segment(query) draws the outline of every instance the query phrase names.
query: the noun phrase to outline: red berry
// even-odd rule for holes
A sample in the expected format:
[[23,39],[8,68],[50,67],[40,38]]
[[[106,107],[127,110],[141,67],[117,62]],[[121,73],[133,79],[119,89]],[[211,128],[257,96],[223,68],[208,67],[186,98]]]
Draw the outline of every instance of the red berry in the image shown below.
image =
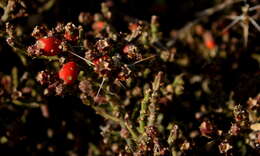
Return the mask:
[[72,84],[77,78],[78,74],[79,70],[78,72],[78,67],[76,63],[74,62],[69,62],[65,64],[64,64],[60,70],[59,73],[59,78],[63,80],[65,82],[63,83],[69,85]]
[[62,42],[58,39],[54,37],[45,37],[38,39],[38,40],[36,44],[38,48],[43,50],[44,51],[44,55],[48,56],[52,56],[57,55],[60,51],[61,53],[61,48],[60,50],[59,46],[61,43]]
[[103,30],[105,27],[106,23],[102,21],[98,21],[96,22],[92,25],[92,27],[93,29],[99,32]]
[[214,49],[216,45],[214,41],[212,40],[209,40],[205,41],[205,46],[209,49]]
[[136,31],[138,27],[138,24],[134,23],[130,23],[128,27],[128,29],[132,31]]
[[212,35],[210,32],[205,32],[205,34],[203,36],[205,46],[209,49],[211,49],[209,50],[215,49],[216,45],[216,44]]
[[123,52],[126,54],[129,52],[130,46],[131,45],[126,45],[125,47],[124,45]]

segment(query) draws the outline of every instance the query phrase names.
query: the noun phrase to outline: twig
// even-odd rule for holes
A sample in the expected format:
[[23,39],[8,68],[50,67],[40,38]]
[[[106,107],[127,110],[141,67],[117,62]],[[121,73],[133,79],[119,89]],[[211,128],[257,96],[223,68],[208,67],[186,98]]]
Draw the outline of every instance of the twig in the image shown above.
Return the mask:
[[91,66],[92,65],[93,67],[94,64],[90,61],[84,58],[72,51],[68,51],[69,53],[83,60],[89,65]]
[[255,5],[257,6],[254,6],[250,8],[249,7],[249,11],[253,11],[259,9],[260,9],[260,5]]
[[232,22],[227,26],[226,26],[222,32],[222,33],[225,32],[237,23],[244,18],[244,15],[242,15],[237,17],[232,21],[234,22]]
[[153,56],[150,56],[135,62],[132,64],[131,63],[131,67],[133,65],[135,65],[139,63],[150,59],[156,57],[156,55],[151,55]]
[[133,140],[137,140],[138,136],[137,135],[132,128],[128,125],[127,125],[123,119],[120,119],[109,114],[102,109],[102,108],[95,106],[92,105],[91,107],[96,111],[96,113],[100,115],[106,119],[112,120],[113,121],[121,125],[122,127],[122,125],[127,128],[131,135],[133,139]]
[[101,90],[106,79],[107,78],[103,78],[98,90],[97,95],[96,93],[96,97],[98,97]]
[[144,132],[146,124],[146,120],[145,122],[147,114],[147,109],[149,101],[151,90],[149,89],[145,91],[145,94],[143,99],[141,103],[140,117],[139,122],[139,130],[141,134]]
[[154,82],[153,83],[153,91],[151,95],[151,99],[150,103],[151,102],[149,106],[149,113],[148,122],[148,126],[154,126],[155,124],[158,112],[157,113],[158,109],[157,111],[158,108],[157,103],[158,93],[160,86],[160,84],[162,76],[162,74],[164,73],[160,72],[156,75]]
[[260,27],[253,18],[249,17],[250,22],[251,22],[256,29],[260,32]]
[[226,1],[222,3],[211,8],[209,8],[196,14],[197,17],[203,17],[207,16],[206,17],[210,16],[219,11],[220,11],[233,4],[236,3],[243,1],[244,0],[226,0]]

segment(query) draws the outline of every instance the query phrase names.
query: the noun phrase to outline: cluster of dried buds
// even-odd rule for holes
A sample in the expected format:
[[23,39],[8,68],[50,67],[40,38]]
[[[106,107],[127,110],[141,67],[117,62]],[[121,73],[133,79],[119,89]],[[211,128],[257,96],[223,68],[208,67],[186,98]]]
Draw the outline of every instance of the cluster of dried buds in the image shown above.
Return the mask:
[[156,127],[152,126],[148,126],[146,129],[145,133],[143,134],[142,139],[141,138],[139,145],[138,143],[139,148],[138,146],[139,151],[135,152],[136,155],[149,155],[149,153],[153,153],[157,155],[165,155],[169,154],[169,149],[165,147],[162,145],[162,141],[160,140],[159,133]]

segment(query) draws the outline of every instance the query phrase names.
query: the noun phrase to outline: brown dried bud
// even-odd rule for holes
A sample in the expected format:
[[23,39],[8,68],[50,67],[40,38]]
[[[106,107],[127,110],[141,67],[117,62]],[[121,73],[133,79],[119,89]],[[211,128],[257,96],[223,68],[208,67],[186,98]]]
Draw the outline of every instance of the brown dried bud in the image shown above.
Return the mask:
[[200,126],[199,129],[200,127],[200,131],[203,136],[211,136],[215,131],[214,125],[209,121],[203,121]]
[[15,45],[15,42],[13,37],[8,37],[6,40],[7,44],[12,47],[16,46]]
[[30,94],[32,92],[32,88],[30,87],[26,87],[22,88],[22,93],[25,94]]
[[251,98],[251,96],[247,102],[249,109],[251,109],[252,110],[260,107],[260,94],[258,94],[255,98]]
[[131,73],[131,69],[125,64],[125,65],[120,67],[121,69],[117,76],[117,79],[121,81],[126,81],[129,77]]
[[101,39],[103,40],[98,40],[96,43],[97,50],[103,54],[106,54],[109,49],[110,45],[109,41],[106,39]]
[[45,36],[47,36],[48,31],[49,31],[46,25],[41,25],[43,26],[36,26],[33,31],[31,35],[32,36],[37,39],[41,38]]
[[64,88],[65,87],[63,83],[59,83],[61,84],[58,84],[55,88],[56,95],[61,96],[63,92]]
[[67,40],[72,41],[74,41],[78,39],[79,32],[77,28],[73,23],[69,22],[65,27],[65,32],[64,36]]
[[157,136],[158,136],[158,130],[153,126],[149,126],[146,128],[146,132],[149,137],[153,138]]
[[224,142],[221,142],[219,146],[218,145],[220,153],[222,154],[223,153],[227,153],[230,149],[234,148],[225,140]]
[[142,55],[139,53],[137,52],[139,52],[138,47],[132,44],[128,44],[130,45],[126,45],[123,49],[123,53],[126,54],[129,59],[133,59],[138,60],[142,59]]
[[120,132],[120,136],[123,138],[129,138],[129,133],[127,129],[126,128],[122,128]]
[[81,91],[89,96],[93,96],[94,95],[92,85],[90,82],[91,81],[85,80],[81,81],[79,84],[79,88]]
[[248,112],[244,109],[243,109],[241,105],[236,105],[233,111],[234,117],[236,122],[240,122],[241,124],[245,124],[247,123],[249,119]]
[[48,118],[49,118],[49,110],[47,105],[42,105],[40,106],[41,112],[43,117]]
[[229,133],[232,135],[237,136],[241,130],[240,124],[239,126],[237,123],[233,123],[235,124],[232,124],[231,129],[230,127]]
[[256,140],[259,145],[260,143],[260,133],[259,131],[256,135]]
[[13,25],[8,22],[7,22],[5,26],[7,34],[9,35],[7,36],[14,37],[15,29]]
[[11,97],[14,101],[15,100],[19,98],[22,97],[22,92],[20,91],[15,91],[13,92],[12,93]]
[[81,12],[79,15],[78,19],[80,23],[85,24],[85,25],[91,23],[93,20],[93,16],[89,13],[85,12]]
[[42,50],[39,48],[38,48],[37,44],[30,46],[27,48],[27,52],[29,56],[40,56],[44,54],[43,50]]
[[51,74],[49,72],[45,71],[40,71],[37,75],[36,79],[41,85],[48,84],[50,82],[51,78]]
[[94,67],[94,71],[99,74],[100,77],[107,77],[112,69],[111,68],[112,63],[110,57],[106,55],[103,56],[94,60],[93,61]]
[[180,148],[183,152],[184,151],[189,150],[191,146],[190,141],[189,143],[186,139],[182,144]]
[[4,90],[10,93],[11,93],[12,89],[12,80],[11,76],[3,76],[1,79],[1,85],[3,86]]

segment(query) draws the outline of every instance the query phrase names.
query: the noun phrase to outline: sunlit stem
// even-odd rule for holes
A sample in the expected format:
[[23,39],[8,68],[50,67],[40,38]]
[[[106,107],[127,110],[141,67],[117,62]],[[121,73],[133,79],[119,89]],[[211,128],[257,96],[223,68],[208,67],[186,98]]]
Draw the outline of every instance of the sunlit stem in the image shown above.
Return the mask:
[[244,47],[247,47],[248,42],[249,28],[249,24],[247,23],[241,23],[243,28],[244,44]]
[[98,90],[97,95],[96,93],[96,97],[98,97],[101,90],[103,86],[106,79],[107,78],[103,78]]
[[234,19],[232,23],[230,23],[227,27],[226,26],[222,32],[225,32],[237,23],[245,17],[242,15],[240,16],[239,16],[235,19]]
[[91,66],[92,65],[93,67],[94,64],[90,61],[86,59],[75,53],[71,51],[68,51],[69,53],[83,60],[89,65]]
[[260,27],[257,23],[253,18],[249,17],[249,19],[253,26],[260,32]]
[[255,5],[257,6],[254,6],[250,8],[249,7],[249,11],[251,11],[255,10],[260,9],[260,5]]
[[157,55],[153,55],[148,57],[135,62],[132,64],[130,65],[134,65],[148,60],[155,57]]

